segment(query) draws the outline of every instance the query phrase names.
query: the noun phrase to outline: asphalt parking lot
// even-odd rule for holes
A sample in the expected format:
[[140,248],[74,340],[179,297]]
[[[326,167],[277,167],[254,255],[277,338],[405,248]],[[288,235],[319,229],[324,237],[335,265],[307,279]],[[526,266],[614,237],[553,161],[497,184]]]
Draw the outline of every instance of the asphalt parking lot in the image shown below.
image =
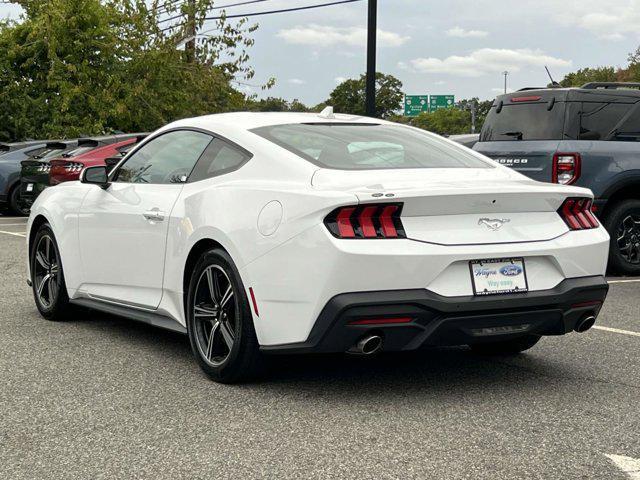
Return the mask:
[[80,478],[447,478],[640,479],[640,279],[611,279],[611,293],[595,328],[586,333],[543,339],[532,351],[514,359],[476,357],[463,348],[442,349],[407,355],[380,356],[373,359],[346,357],[284,357],[271,360],[266,376],[258,383],[228,387],[207,381],[192,358],[186,337],[117,318],[89,312],[77,320],[55,324],[39,318],[25,279],[25,219],[0,216],[0,262],[4,291],[0,299],[0,479]]

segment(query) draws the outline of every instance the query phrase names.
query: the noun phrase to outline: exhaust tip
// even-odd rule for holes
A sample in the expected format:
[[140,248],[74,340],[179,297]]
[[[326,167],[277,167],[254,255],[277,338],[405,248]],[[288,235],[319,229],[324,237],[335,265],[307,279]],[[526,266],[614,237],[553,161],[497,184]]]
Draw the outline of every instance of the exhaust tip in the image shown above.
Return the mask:
[[351,353],[365,355],[371,355],[377,352],[382,348],[383,342],[381,335],[367,335],[361,339],[347,352]]
[[575,332],[581,333],[585,332],[591,328],[595,324],[596,318],[594,315],[587,315],[580,319],[574,328]]

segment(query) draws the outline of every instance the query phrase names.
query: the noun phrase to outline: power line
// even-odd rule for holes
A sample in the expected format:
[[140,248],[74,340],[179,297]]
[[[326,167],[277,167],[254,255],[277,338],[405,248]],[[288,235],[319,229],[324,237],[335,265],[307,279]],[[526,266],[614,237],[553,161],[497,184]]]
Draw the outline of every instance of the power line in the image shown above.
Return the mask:
[[[237,18],[241,18],[274,14],[284,13],[305,10],[313,9],[343,4],[358,2],[363,0],[340,0],[333,2],[306,6],[260,12],[255,12],[244,14],[226,15],[222,16],[206,17],[202,20],[215,20]],[[184,25],[186,22],[176,24],[159,30],[162,32]]]
[[[219,10],[239,6],[250,4],[260,3],[272,0],[249,0],[237,3],[229,4],[221,6],[215,6],[211,7],[211,10]],[[158,24],[181,18],[183,14],[178,15],[174,16],[157,21]]]

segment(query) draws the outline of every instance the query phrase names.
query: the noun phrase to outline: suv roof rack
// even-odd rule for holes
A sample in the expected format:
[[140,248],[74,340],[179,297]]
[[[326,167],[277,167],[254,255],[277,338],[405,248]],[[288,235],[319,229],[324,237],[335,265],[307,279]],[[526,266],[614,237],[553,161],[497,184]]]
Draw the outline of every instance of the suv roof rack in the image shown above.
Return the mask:
[[640,89],[640,83],[634,82],[590,82],[581,86],[580,88],[585,89],[627,89],[631,88]]

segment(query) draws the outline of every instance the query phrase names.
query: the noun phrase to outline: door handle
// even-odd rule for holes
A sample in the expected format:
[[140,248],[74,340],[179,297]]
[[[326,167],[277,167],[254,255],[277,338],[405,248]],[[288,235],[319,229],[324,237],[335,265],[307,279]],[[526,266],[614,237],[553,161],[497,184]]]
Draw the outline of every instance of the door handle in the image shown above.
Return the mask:
[[153,221],[163,221],[165,217],[165,213],[156,208],[143,212],[143,216],[148,220]]

